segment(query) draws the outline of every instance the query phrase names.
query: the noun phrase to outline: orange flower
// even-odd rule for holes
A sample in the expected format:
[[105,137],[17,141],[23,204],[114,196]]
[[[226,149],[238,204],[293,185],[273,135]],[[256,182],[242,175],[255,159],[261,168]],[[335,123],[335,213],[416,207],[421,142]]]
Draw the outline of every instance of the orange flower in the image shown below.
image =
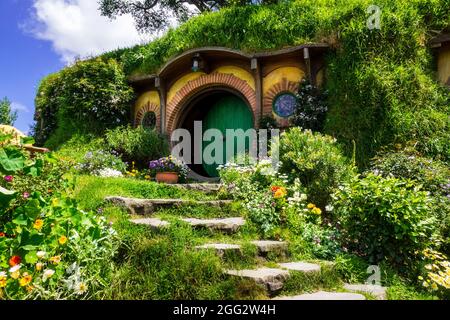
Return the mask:
[[42,229],[44,223],[42,219],[38,219],[34,222],[33,227],[33,228],[37,230],[41,230],[41,227]]
[[68,240],[66,236],[62,235],[59,239],[59,241],[58,239],[59,244],[64,245],[67,241]]
[[272,192],[274,193],[280,189],[282,187],[278,186],[272,186],[271,189]]
[[20,256],[14,255],[16,256],[12,256],[9,260],[9,264],[12,268],[13,267],[21,263],[21,259],[22,260]]
[[32,280],[32,276],[31,275],[27,275],[23,277],[19,280],[19,283],[22,288],[23,287],[28,285]]
[[287,193],[285,188],[283,187],[279,187],[279,188],[274,194],[274,198],[280,198],[284,197]]
[[7,235],[5,233],[1,232],[0,233],[0,237],[4,237]]

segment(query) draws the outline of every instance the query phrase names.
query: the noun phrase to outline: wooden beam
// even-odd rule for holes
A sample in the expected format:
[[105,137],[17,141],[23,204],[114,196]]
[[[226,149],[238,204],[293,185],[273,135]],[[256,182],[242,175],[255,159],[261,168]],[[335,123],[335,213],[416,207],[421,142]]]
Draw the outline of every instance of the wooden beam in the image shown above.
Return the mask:
[[160,102],[160,133],[164,135],[166,134],[166,105],[167,93],[165,83],[160,77],[156,77],[158,78],[155,78],[155,86],[157,89],[159,94]]
[[253,72],[255,83],[256,106],[257,113],[255,116],[255,125],[258,129],[260,120],[262,118],[263,108],[263,88],[262,69],[259,62],[257,58],[252,58],[251,61],[251,69]]
[[303,48],[303,55],[305,62],[308,80],[312,83],[313,82],[311,69],[311,65],[310,52],[308,47],[304,47],[306,48]]

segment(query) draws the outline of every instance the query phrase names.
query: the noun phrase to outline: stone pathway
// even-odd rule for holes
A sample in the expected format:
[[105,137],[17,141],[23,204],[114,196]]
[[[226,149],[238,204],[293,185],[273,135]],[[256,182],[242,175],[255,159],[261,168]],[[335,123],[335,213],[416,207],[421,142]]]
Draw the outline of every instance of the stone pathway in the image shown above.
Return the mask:
[[127,209],[128,213],[134,215],[149,215],[160,209],[175,207],[179,207],[185,205],[206,205],[216,207],[222,207],[233,202],[230,200],[216,200],[196,201],[180,199],[146,199],[130,198],[115,196],[110,196],[105,198],[105,201],[109,202]]
[[[225,275],[250,280],[264,287],[270,296],[276,295],[283,287],[285,282],[294,272],[313,273],[320,273],[322,267],[318,264],[299,261],[278,263],[276,268],[261,267],[253,269],[231,270],[224,270]],[[230,200],[192,201],[180,199],[138,199],[122,197],[107,197],[105,200],[126,208],[130,214],[151,215],[158,209],[195,204],[221,207],[233,202]],[[380,300],[386,299],[386,288],[381,286],[361,284],[345,284],[344,289],[350,292],[331,292],[321,291],[297,295],[276,297],[275,300],[366,300],[365,296],[361,293],[369,294]],[[236,233],[245,223],[245,219],[241,217],[202,219],[198,218],[180,218],[194,228],[202,228],[229,234]],[[288,254],[288,243],[284,241],[264,240],[254,240],[249,243],[256,246],[258,255],[265,259],[269,253]],[[242,254],[242,245],[235,243],[207,243],[194,248],[198,250],[214,250],[218,256],[223,257],[227,251]],[[146,217],[138,219],[130,219],[132,223],[148,226],[154,230],[159,230],[170,225],[170,222],[158,218]],[[220,188],[221,184],[187,184],[174,186],[190,190],[196,190],[208,193],[217,192]],[[322,262],[332,265],[334,262]]]

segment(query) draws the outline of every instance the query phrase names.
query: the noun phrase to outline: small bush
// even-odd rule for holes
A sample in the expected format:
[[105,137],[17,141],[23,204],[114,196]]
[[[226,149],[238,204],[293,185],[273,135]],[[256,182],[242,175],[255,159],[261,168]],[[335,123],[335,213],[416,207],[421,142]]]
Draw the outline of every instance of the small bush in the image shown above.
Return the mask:
[[326,92],[321,92],[319,88],[311,84],[306,78],[301,81],[297,96],[297,103],[295,112],[292,118],[292,123],[297,126],[314,131],[322,131],[327,110],[328,110],[326,103]]
[[434,232],[434,219],[429,213],[432,209],[430,205],[431,201],[426,192],[422,191],[410,180],[405,180],[394,178],[384,178],[373,174],[369,174],[361,179],[354,179],[343,187],[339,188],[334,196],[334,214],[341,224],[343,244],[351,251],[368,258],[371,263],[375,263],[385,260],[400,267],[411,264],[415,257],[415,253],[431,245]]
[[312,223],[306,223],[303,227],[302,233],[302,237],[305,242],[308,246],[309,251],[316,257],[320,259],[332,260],[340,253],[342,252],[341,246],[339,240],[340,234],[338,230],[327,227],[322,226]]
[[306,130],[304,131],[300,128],[293,128],[281,135],[280,140],[280,156],[281,164],[280,171],[288,175],[291,180],[299,178],[303,186],[307,188],[308,196],[311,201],[323,209],[330,202],[330,196],[338,185],[352,177],[354,173],[354,168],[348,159],[342,155],[341,151],[333,138]]
[[106,141],[110,147],[121,155],[123,160],[130,163],[135,160],[137,168],[147,168],[149,161],[169,155],[169,149],[167,141],[154,130],[147,130],[140,126],[136,128],[132,128],[131,126],[126,126],[107,131],[106,136]]
[[125,172],[126,168],[126,164],[116,155],[103,150],[98,150],[94,151],[90,151],[85,154],[84,158],[75,168],[81,172],[79,173],[89,174],[100,175],[103,170],[108,169],[112,169],[121,173]]

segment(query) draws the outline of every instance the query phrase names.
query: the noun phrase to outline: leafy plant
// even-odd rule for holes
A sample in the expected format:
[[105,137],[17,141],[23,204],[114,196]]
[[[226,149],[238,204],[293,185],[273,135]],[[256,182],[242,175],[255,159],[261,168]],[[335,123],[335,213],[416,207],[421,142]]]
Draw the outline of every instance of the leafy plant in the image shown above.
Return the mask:
[[281,164],[280,167],[280,172],[284,173],[293,181],[296,177],[307,190],[308,197],[311,202],[323,209],[331,200],[330,196],[339,185],[352,177],[355,172],[354,168],[350,162],[342,153],[334,138],[318,133],[313,133],[309,130],[304,131],[300,128],[291,128],[290,130],[281,134],[280,139],[279,148]]
[[337,190],[334,196],[334,216],[340,222],[343,244],[351,251],[368,258],[371,263],[375,263],[385,260],[394,265],[402,268],[410,266],[417,258],[416,253],[432,245],[435,231],[435,218],[428,213],[432,210],[431,201],[426,192],[422,191],[413,181],[394,178],[384,178],[371,173],[361,179],[355,178]]
[[130,125],[125,127],[120,127],[106,131],[106,140],[111,149],[112,149],[121,155],[123,161],[130,163],[134,161],[138,168],[142,168],[147,167],[148,162],[151,160],[160,158],[169,154],[169,148],[166,139],[160,135],[154,130],[148,130],[140,126],[136,128],[132,128]]
[[17,119],[17,111],[13,111],[11,108],[11,103],[6,97],[0,100],[0,124],[7,125],[13,125],[14,123]]
[[294,125],[314,131],[322,131],[325,119],[326,113],[328,109],[326,103],[326,92],[321,92],[319,88],[311,84],[307,78],[304,78],[300,83],[299,89],[297,95],[297,102],[295,112],[291,120]]

